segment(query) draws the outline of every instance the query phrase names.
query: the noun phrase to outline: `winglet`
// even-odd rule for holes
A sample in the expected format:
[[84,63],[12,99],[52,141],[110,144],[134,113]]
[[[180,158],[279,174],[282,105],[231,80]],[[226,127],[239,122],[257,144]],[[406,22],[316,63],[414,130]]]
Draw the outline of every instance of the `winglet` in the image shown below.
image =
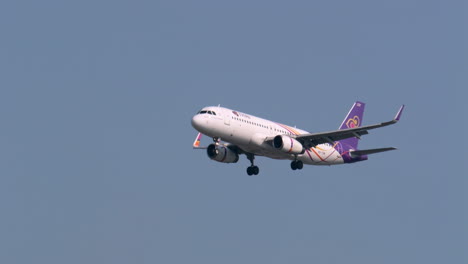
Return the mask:
[[202,135],[202,133],[198,133],[198,134],[193,144],[193,148],[200,148],[200,142]]
[[402,105],[396,115],[394,119],[395,121],[399,121],[402,113],[405,106],[406,105]]

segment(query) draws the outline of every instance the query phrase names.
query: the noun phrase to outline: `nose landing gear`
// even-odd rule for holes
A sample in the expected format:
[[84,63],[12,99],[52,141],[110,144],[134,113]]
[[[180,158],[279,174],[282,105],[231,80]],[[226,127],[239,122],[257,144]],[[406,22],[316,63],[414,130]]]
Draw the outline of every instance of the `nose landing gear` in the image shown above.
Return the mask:
[[259,171],[259,168],[256,166],[251,166],[247,168],[247,174],[250,176],[254,175],[258,175]]
[[247,174],[250,176],[254,175],[258,175],[259,173],[259,169],[258,167],[254,165],[254,158],[255,158],[253,154],[247,154],[247,157],[250,162],[251,162],[251,166],[247,168]]

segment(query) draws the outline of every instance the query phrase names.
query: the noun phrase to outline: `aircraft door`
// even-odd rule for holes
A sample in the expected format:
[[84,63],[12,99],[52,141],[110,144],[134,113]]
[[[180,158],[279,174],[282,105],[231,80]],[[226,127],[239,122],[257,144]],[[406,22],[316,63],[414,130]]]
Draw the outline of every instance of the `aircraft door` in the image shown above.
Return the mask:
[[224,119],[224,124],[228,126],[230,126],[230,121],[231,117],[229,113],[226,111],[223,113]]

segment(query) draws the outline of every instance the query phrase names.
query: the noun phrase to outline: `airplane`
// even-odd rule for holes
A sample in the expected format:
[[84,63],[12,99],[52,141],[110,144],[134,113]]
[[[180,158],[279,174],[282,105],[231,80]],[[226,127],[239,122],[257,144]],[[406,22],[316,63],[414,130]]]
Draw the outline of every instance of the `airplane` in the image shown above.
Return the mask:
[[[291,160],[291,170],[301,170],[304,164],[315,165],[332,165],[352,163],[367,160],[368,155],[397,149],[392,147],[369,149],[362,150],[358,149],[358,143],[362,136],[368,134],[369,130],[394,124],[398,122],[405,106],[401,106],[393,120],[377,124],[361,126],[363,118],[365,103],[356,100],[337,131],[311,133],[300,129],[264,119],[234,110],[218,106],[204,107],[193,116],[191,122],[192,126],[199,132],[193,144],[193,149],[205,149],[209,158],[215,161],[225,163],[237,163],[240,155],[245,154],[251,164],[247,169],[248,176],[259,175],[259,168],[254,163],[255,156],[262,156],[280,160]],[[203,134],[212,137],[214,142],[206,147],[199,146]]]

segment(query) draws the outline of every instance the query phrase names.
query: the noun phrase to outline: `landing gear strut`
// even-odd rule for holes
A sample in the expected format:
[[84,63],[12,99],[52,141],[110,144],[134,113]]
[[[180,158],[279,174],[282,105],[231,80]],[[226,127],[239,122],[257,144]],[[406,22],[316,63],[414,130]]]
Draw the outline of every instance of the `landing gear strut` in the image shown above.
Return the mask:
[[258,175],[259,173],[259,169],[258,167],[254,165],[254,158],[255,158],[253,154],[247,154],[247,157],[250,162],[251,162],[251,166],[247,168],[247,174],[250,176],[254,175]]
[[295,160],[291,162],[291,169],[294,170],[301,170],[303,167],[303,162],[299,160]]

